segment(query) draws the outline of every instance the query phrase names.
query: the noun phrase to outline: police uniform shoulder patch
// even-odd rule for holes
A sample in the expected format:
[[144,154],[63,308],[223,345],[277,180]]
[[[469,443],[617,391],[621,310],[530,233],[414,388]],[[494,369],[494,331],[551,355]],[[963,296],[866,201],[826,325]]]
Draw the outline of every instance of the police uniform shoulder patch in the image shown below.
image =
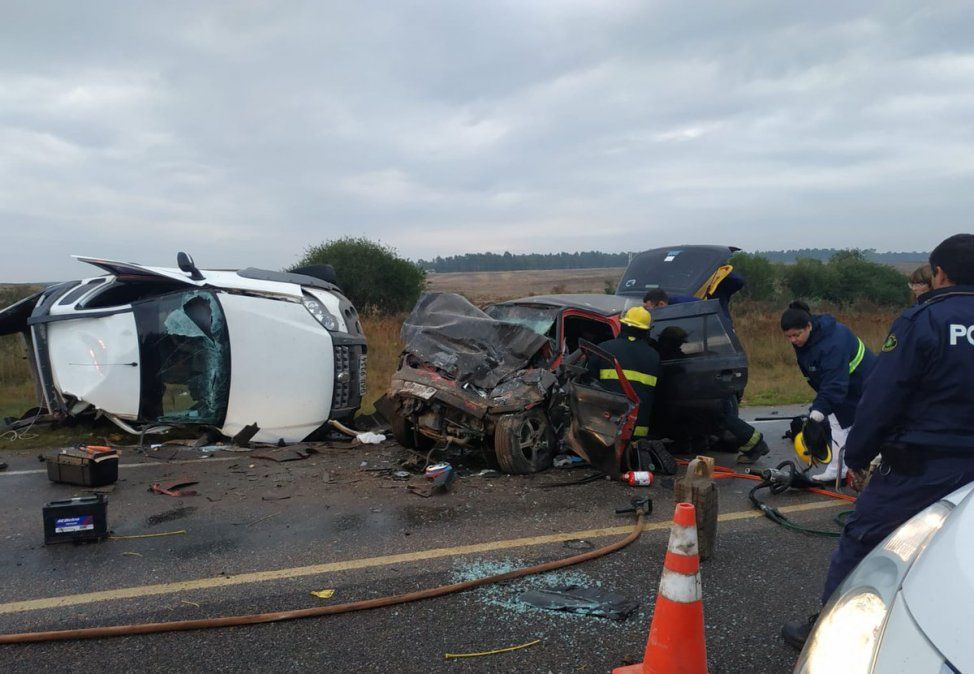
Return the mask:
[[891,332],[887,337],[882,347],[881,352],[888,352],[892,351],[897,347],[898,343],[896,336]]

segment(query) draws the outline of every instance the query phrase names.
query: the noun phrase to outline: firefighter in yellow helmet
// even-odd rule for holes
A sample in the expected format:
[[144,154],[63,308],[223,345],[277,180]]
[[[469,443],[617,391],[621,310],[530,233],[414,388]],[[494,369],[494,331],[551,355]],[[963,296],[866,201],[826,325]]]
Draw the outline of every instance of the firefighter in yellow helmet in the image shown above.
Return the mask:
[[[614,356],[618,361],[625,377],[638,395],[640,401],[635,431],[632,439],[638,439],[647,435],[649,431],[649,425],[660,366],[660,355],[647,339],[651,321],[650,312],[640,305],[627,310],[620,319],[621,327],[618,337],[601,343],[599,347]],[[605,389],[623,393],[618,374],[613,364],[593,358],[589,365],[589,371]]]

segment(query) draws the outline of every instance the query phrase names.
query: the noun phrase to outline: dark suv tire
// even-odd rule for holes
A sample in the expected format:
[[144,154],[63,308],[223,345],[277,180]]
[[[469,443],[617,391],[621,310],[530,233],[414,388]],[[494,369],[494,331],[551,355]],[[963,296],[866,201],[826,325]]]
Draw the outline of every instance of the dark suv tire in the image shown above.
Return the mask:
[[556,448],[556,440],[546,415],[541,409],[535,408],[519,413],[502,415],[496,421],[494,435],[494,451],[498,466],[504,472],[511,474],[529,474],[545,470],[551,466]]

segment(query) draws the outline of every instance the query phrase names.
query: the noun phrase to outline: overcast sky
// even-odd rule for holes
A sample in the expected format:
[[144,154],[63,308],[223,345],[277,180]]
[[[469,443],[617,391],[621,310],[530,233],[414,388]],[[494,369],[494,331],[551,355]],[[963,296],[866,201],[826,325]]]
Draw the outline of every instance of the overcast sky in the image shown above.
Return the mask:
[[623,2],[570,0],[463,3],[329,2],[57,2],[0,0],[0,281],[53,280],[90,274],[70,253],[174,266],[176,250],[188,250],[201,267],[286,266],[297,261],[308,244],[351,234],[382,240],[410,259],[482,251],[635,250],[678,243],[724,243],[748,248],[867,247],[882,250],[928,250],[948,234],[974,230],[974,6],[964,2]]

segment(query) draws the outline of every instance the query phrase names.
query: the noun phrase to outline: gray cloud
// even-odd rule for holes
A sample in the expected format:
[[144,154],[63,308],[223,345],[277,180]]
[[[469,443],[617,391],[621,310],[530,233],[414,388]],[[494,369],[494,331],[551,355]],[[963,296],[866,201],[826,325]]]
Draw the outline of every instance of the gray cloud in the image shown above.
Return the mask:
[[4,280],[62,279],[82,274],[70,252],[172,265],[176,249],[189,250],[201,265],[282,267],[295,261],[308,244],[346,234],[380,239],[412,257],[479,251],[629,250],[677,242],[724,242],[750,248],[818,246],[927,249],[949,233],[970,230],[974,145],[974,11],[964,3],[698,3],[572,2],[429,3],[419,6],[364,2],[330,6],[320,3],[7,3],[0,33],[0,220],[5,235]]

